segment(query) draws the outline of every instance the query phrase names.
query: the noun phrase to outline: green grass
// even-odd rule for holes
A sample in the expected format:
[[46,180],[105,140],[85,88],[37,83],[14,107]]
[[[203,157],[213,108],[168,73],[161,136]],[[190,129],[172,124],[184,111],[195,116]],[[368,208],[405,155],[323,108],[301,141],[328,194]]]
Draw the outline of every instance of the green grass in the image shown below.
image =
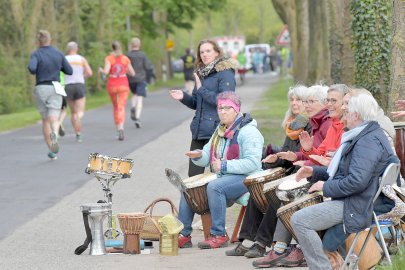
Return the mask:
[[290,80],[281,80],[275,84],[271,86],[269,90],[265,92],[261,99],[255,106],[256,109],[252,111],[252,115],[258,122],[258,127],[265,139],[265,146],[269,143],[275,144],[281,146],[284,141],[285,137],[285,132],[281,127],[281,123],[288,108],[288,103],[287,94],[289,87],[294,83]]
[[[382,266],[382,265],[377,266],[376,269],[379,270],[401,270],[405,269],[405,249],[403,248],[402,247],[402,251],[397,253],[395,256],[391,256],[392,262],[392,266],[386,265]],[[403,247],[403,244],[402,245]]]
[[[34,106],[32,106],[24,109],[15,113],[0,115],[0,131],[6,131],[31,125],[37,122],[41,119],[39,114]],[[86,103],[86,110],[90,110],[110,103],[110,99],[108,95],[105,90],[92,93],[88,93]],[[148,85],[148,91],[152,92],[162,88],[182,87],[184,83],[183,74],[176,73],[178,74],[174,74],[174,78],[165,82],[158,81],[153,85]]]

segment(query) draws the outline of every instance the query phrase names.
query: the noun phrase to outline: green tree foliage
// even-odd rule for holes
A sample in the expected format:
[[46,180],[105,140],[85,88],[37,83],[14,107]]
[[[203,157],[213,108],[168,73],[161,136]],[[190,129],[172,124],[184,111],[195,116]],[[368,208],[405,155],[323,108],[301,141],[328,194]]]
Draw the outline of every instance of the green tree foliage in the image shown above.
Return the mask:
[[387,106],[387,102],[385,92],[389,84],[390,74],[391,31],[391,22],[390,5],[389,1],[381,0],[359,0],[352,1],[351,10],[353,17],[352,25],[353,35],[353,43],[356,68],[355,75],[355,84],[371,91],[377,98],[383,107]]

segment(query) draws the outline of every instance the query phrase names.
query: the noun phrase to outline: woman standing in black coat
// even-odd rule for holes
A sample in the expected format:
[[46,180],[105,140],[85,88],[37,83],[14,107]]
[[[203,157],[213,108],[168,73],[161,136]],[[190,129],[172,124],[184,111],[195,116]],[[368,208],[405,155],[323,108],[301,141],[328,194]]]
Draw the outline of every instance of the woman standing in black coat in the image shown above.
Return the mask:
[[[201,149],[209,140],[219,123],[219,119],[216,107],[216,98],[219,93],[226,91],[235,91],[236,84],[235,77],[235,70],[237,67],[237,62],[224,56],[222,51],[216,42],[211,40],[203,40],[198,45],[194,76],[195,80],[195,86],[191,95],[181,90],[171,90],[170,94],[172,98],[179,101],[191,109],[195,110],[195,114],[190,126],[192,138],[190,150]],[[189,177],[200,174],[204,172],[204,168],[194,165],[190,160],[188,173]]]

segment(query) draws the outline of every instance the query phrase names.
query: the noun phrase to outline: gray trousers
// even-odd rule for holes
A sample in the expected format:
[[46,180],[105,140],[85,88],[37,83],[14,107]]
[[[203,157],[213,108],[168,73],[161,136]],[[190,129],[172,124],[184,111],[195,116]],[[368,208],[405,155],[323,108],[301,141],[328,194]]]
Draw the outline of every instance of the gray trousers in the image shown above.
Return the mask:
[[291,218],[291,223],[294,231],[298,239],[298,241],[305,256],[309,269],[314,270],[318,269],[321,270],[332,270],[331,266],[327,257],[323,250],[322,241],[316,231],[319,231],[327,229],[335,225],[343,222],[343,214],[344,202],[335,200],[336,201],[328,201],[302,209],[293,214]]
[[[292,239],[292,235],[290,233],[287,229],[282,222],[280,218],[277,221],[276,227],[274,235],[273,240],[277,242],[283,242],[289,245]],[[280,207],[284,205],[283,203]]]

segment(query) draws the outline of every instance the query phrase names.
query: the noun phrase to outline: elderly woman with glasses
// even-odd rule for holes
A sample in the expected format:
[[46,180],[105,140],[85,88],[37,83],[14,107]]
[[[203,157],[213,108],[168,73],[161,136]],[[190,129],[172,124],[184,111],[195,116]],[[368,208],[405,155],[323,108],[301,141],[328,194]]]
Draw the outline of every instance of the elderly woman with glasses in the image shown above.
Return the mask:
[[[208,183],[207,192],[209,207],[212,219],[212,223],[210,231],[211,236],[205,241],[198,243],[198,247],[202,249],[218,248],[227,246],[229,239],[225,230],[226,209],[228,204],[235,201],[242,195],[248,191],[243,182],[247,175],[261,170],[261,161],[264,139],[257,127],[256,121],[251,118],[249,114],[242,114],[240,111],[241,102],[238,96],[233,92],[227,91],[217,95],[217,107],[220,123],[207,144],[200,151],[199,149],[187,152],[186,154],[197,166],[206,167],[210,166],[212,172],[217,173],[217,178]],[[182,193],[179,209],[179,220],[184,224],[184,228],[180,233],[178,241],[179,247],[183,248],[192,246],[191,240],[192,224],[194,213],[187,203]]]

